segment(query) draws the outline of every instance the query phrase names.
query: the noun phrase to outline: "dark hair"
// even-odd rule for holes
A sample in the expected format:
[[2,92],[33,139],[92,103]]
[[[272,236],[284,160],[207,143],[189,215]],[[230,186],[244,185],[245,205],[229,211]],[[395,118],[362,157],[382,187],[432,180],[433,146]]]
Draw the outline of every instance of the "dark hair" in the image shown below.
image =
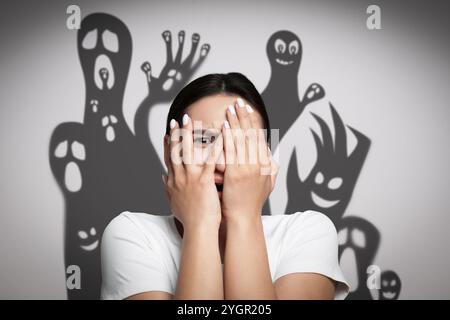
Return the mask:
[[267,129],[267,141],[270,142],[270,125],[268,116],[265,105],[261,96],[251,81],[241,73],[231,72],[233,73],[222,74],[216,73],[203,76],[192,81],[187,85],[178,93],[170,107],[166,123],[166,134],[170,134],[170,120],[174,119],[180,124],[185,110],[185,109],[193,103],[205,97],[217,94],[232,94],[237,95],[248,101],[253,108],[259,113],[263,121],[264,129]]

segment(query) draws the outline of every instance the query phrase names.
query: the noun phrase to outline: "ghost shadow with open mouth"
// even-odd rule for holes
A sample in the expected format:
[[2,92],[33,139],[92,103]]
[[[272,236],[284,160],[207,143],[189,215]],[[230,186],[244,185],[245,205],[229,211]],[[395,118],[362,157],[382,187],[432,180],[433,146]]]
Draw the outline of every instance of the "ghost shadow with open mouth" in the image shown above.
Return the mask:
[[[194,62],[190,59],[178,73],[173,74],[173,66],[172,53],[166,40],[170,32],[166,31],[162,34],[167,50],[166,72],[178,82],[172,88],[162,87],[168,74],[162,74],[159,78],[148,75],[148,70],[142,66],[148,81],[153,80],[151,91],[141,104],[135,116],[136,135],[131,131],[125,120],[123,112],[123,98],[129,72],[132,53],[132,42],[131,35],[126,25],[116,17],[102,13],[94,13],[84,18],[78,31],[77,44],[86,87],[84,119],[83,123],[68,122],[58,125],[51,135],[49,150],[50,167],[65,199],[65,262],[66,268],[71,265],[79,265],[81,273],[81,289],[67,289],[68,299],[100,299],[101,278],[100,241],[104,229],[113,218],[124,211],[134,211],[165,215],[170,213],[161,184],[161,175],[165,170],[153,145],[148,136],[148,110],[157,103],[171,100],[176,94],[177,86],[183,86],[205,59],[209,51],[209,44],[203,45],[201,58]],[[192,59],[196,52],[200,37],[197,33],[193,36]],[[178,49],[181,54],[184,41]]]

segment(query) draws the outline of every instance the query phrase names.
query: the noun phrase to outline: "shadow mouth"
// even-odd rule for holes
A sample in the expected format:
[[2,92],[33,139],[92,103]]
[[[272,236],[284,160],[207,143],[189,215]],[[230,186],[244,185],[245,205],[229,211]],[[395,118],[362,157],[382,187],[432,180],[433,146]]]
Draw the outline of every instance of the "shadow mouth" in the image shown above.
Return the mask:
[[393,299],[396,295],[396,293],[394,292],[390,292],[390,291],[388,292],[382,292],[382,296],[386,299]]
[[340,200],[327,200],[321,197],[315,193],[316,192],[311,191],[311,196],[314,203],[318,206],[322,208],[327,209],[333,207],[338,204]]
[[293,63],[293,60],[288,60],[290,61],[279,59],[280,58],[276,58],[276,62],[282,65],[289,65]]
[[79,246],[84,250],[87,251],[91,251],[96,249],[98,245],[99,241],[100,240],[97,240],[92,243],[88,245],[87,245],[82,246],[84,245]]
[[110,58],[104,54],[102,54],[97,57],[95,61],[94,74],[94,80],[97,87],[101,90],[110,89],[114,86],[115,80],[114,68],[113,67]]

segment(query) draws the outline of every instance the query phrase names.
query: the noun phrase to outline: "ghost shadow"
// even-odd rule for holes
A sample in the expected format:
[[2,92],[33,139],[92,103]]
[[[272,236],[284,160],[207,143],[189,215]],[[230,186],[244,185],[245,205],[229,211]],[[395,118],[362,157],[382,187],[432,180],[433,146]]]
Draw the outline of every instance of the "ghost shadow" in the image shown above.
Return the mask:
[[313,114],[321,130],[322,139],[315,131],[311,130],[316,146],[317,160],[308,176],[304,181],[300,180],[298,171],[297,150],[293,151],[288,168],[288,202],[285,212],[295,212],[299,210],[316,210],[325,214],[337,225],[344,214],[353,193],[359,175],[368,153],[370,145],[370,140],[360,132],[352,128],[348,127],[357,139],[356,148],[348,156],[347,147],[347,135],[344,123],[331,103],[330,108],[334,126],[334,142],[332,133],[325,121],[320,117]]
[[[303,51],[301,42],[297,35],[290,31],[282,30],[272,34],[266,45],[266,52],[270,65],[270,78],[266,87],[262,92],[262,96],[267,109],[272,128],[279,130],[279,140],[281,141],[285,134],[295,121],[309,104],[324,97],[325,93],[323,88],[320,84],[316,83],[309,85],[301,100],[298,90],[298,77]],[[272,150],[275,150],[276,145],[272,145]]]
[[[374,261],[379,245],[381,235],[377,228],[368,221],[357,217],[343,217],[351,198],[371,144],[370,139],[354,128],[347,126],[356,139],[356,147],[348,156],[346,127],[335,108],[330,104],[334,130],[334,141],[330,128],[322,118],[312,113],[321,130],[321,138],[316,132],[312,131],[317,153],[317,160],[308,176],[302,182],[298,169],[298,151],[294,148],[288,162],[287,185],[288,199],[284,214],[290,214],[298,211],[315,210],[323,213],[331,219],[339,232],[341,243],[338,250],[340,260],[344,252],[352,252],[354,259],[353,264],[358,284],[349,295],[347,299],[374,299],[366,285],[367,269]],[[266,50],[271,69],[270,79],[262,95],[271,120],[271,128],[279,130],[280,142],[286,133],[303,113],[308,104],[321,99],[325,96],[325,90],[317,83],[310,84],[301,100],[299,95],[298,75],[303,52],[302,44],[297,35],[290,31],[282,30],[272,34],[267,41]],[[394,271],[382,272],[382,283],[379,293],[380,299],[398,299],[401,287],[400,279]]]
[[165,170],[149,137],[148,126],[148,116],[151,108],[158,103],[171,101],[182,87],[187,83],[209,53],[209,44],[202,45],[199,58],[194,62],[194,56],[198,49],[200,37],[197,33],[192,36],[191,52],[186,59],[182,59],[185,31],[180,31],[178,35],[178,49],[175,60],[172,56],[171,31],[164,31],[162,36],[166,46],[166,64],[158,77],[152,74],[150,65],[147,61],[142,66],[149,90],[147,95],[138,108],[134,118],[135,135],[126,124],[123,112],[123,100],[132,54],[132,40],[130,32],[124,23],[114,16],[102,13],[94,13],[84,18],[78,31],[77,44],[80,61],[84,76],[86,90],[83,123],[61,123],[53,132],[50,140],[49,153],[50,168],[65,198],[65,265],[78,265],[81,270],[81,289],[67,289],[68,299],[99,299],[101,284],[100,241],[104,229],[113,218],[124,211],[134,211],[165,216],[170,213],[161,180],[161,175]]

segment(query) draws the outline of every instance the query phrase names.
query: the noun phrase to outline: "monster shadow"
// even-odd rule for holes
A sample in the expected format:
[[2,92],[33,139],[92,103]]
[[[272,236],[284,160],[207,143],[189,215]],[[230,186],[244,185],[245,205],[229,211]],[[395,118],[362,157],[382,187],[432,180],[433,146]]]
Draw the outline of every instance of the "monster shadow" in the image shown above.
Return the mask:
[[362,218],[353,216],[343,217],[340,222],[339,235],[339,261],[343,262],[344,256],[354,267],[354,272],[356,272],[356,286],[352,288],[347,298],[350,300],[373,300],[372,295],[367,285],[367,272],[368,268],[373,262],[379,247],[380,239],[380,234],[377,228],[373,224]]
[[[341,258],[342,249],[349,248],[353,250],[355,259],[351,261],[357,274],[358,287],[348,295],[348,299],[371,299],[372,297],[367,287],[360,284],[365,284],[366,269],[372,262],[377,252],[380,236],[378,230],[369,222],[357,217],[342,218],[351,198],[359,175],[368,153],[370,145],[370,140],[360,132],[348,126],[356,138],[356,147],[349,156],[347,152],[347,135],[345,125],[334,107],[329,103],[334,126],[334,141],[329,127],[323,119],[312,113],[320,127],[322,140],[315,131],[311,130],[316,146],[317,160],[311,171],[303,182],[299,177],[297,162],[297,151],[294,150],[289,163],[287,179],[288,191],[288,201],[285,213],[310,210],[322,212],[331,219],[338,230],[343,229],[340,236],[350,234],[339,249],[339,258]],[[352,241],[355,234],[360,236],[361,241]]]
[[159,77],[152,76],[148,61],[142,66],[147,78],[149,93],[137,110],[134,120],[135,136],[126,123],[123,114],[123,98],[129,71],[132,53],[132,39],[128,29],[124,23],[116,17],[102,13],[95,13],[84,18],[78,31],[77,46],[86,86],[84,121],[80,123],[73,122],[60,124],[53,132],[50,140],[49,155],[51,169],[65,198],[65,262],[66,268],[71,265],[79,265],[81,272],[81,289],[67,289],[68,299],[96,299],[100,298],[101,274],[99,243],[105,226],[120,212],[128,210],[160,215],[165,215],[170,213],[162,186],[158,187],[164,168],[149,138],[148,129],[148,115],[151,108],[158,103],[171,101],[182,86],[184,86],[207,56],[210,46],[206,44],[202,46],[200,56],[195,63],[193,60],[200,38],[198,34],[193,34],[191,51],[188,57],[181,63],[181,57],[184,44],[184,31],[179,32],[179,45],[176,58],[172,58],[171,33],[165,30],[162,35],[166,45],[167,61]]
[[370,146],[370,140],[355,129],[348,127],[357,139],[357,145],[349,157],[347,153],[347,136],[344,124],[334,107],[330,104],[335,133],[334,144],[332,135],[328,126],[324,120],[317,115],[313,114],[321,129],[322,139],[312,130],[317,152],[317,161],[305,181],[300,181],[297,164],[297,152],[294,150],[289,163],[287,183],[288,187],[288,200],[286,212],[295,212],[299,210],[315,210],[324,213],[333,221],[337,228],[351,198],[358,178]]
[[[319,125],[321,132],[322,139],[312,130],[317,152],[317,160],[311,171],[303,182],[299,177],[297,162],[297,152],[294,150],[289,163],[287,176],[288,194],[288,203],[286,209],[286,214],[299,211],[314,210],[326,214],[333,222],[339,232],[339,245],[338,256],[340,263],[344,259],[349,260],[356,274],[357,284],[351,291],[346,299],[371,300],[373,297],[367,285],[367,271],[375,259],[379,246],[381,236],[377,228],[367,220],[353,216],[343,217],[352,195],[358,178],[370,147],[370,140],[357,130],[347,126],[356,138],[356,146],[349,156],[347,150],[347,135],[344,123],[334,107],[330,104],[334,130],[334,142],[329,126],[322,118],[312,113]],[[381,273],[381,286],[379,290],[380,299],[397,299],[400,293],[401,285],[400,278],[392,271]]]
[[395,272],[390,270],[386,270],[381,273],[380,285],[379,294],[379,300],[397,300],[400,294],[401,290],[401,281],[399,277]]
[[[355,268],[356,278],[357,282],[346,299],[353,300],[370,300],[374,298],[367,284],[369,267],[373,264],[375,257],[379,247],[381,237],[380,233],[376,227],[368,221],[362,218],[354,216],[346,216],[340,222],[340,227],[338,235],[339,247],[339,261],[347,260],[351,262],[353,260],[352,264]],[[401,281],[396,272],[389,270],[384,270],[379,277],[378,300],[398,300],[401,289]]]
[[[283,30],[274,33],[269,39],[266,46],[266,51],[271,68],[271,75],[268,83],[262,94],[263,99],[267,109],[272,129],[279,129],[279,142],[288,130],[305,109],[307,105],[324,97],[325,92],[321,85],[314,83],[309,86],[303,96],[301,101],[298,93],[298,74],[302,57],[302,47],[300,39],[292,32]],[[276,145],[272,145],[272,150],[275,150]]]

